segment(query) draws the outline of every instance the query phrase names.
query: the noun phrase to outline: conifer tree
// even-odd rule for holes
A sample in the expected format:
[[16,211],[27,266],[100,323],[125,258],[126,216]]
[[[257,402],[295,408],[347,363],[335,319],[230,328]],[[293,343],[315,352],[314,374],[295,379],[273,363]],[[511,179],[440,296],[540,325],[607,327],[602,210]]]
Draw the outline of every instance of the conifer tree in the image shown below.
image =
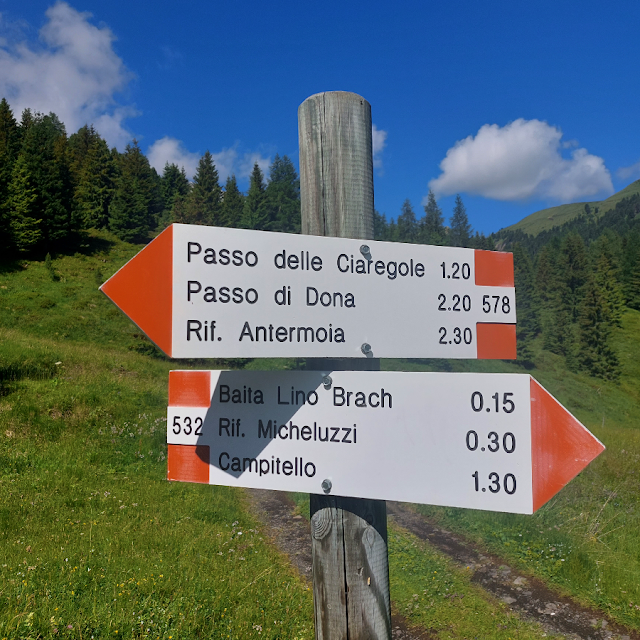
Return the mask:
[[199,161],[190,191],[185,198],[186,222],[193,224],[197,224],[213,226],[222,226],[222,189],[219,183],[219,176],[211,154],[208,149]]
[[160,187],[156,178],[157,174],[152,170],[147,159],[140,149],[135,139],[132,145],[127,145],[125,153],[119,157],[119,174],[116,181],[116,187],[114,195],[109,207],[109,228],[121,239],[128,242],[147,242],[150,228],[155,228],[156,222],[156,215],[160,212],[161,202]]
[[292,233],[299,233],[301,226],[300,197],[300,186],[298,177],[293,162],[286,156],[280,157],[277,153],[270,167],[269,182],[266,188],[264,204],[268,220],[263,227],[267,230],[271,230]]
[[388,224],[387,229],[387,241],[396,242],[398,237],[398,233],[397,224],[395,220],[391,219]]
[[580,365],[588,371],[591,375],[605,379],[614,380],[620,376],[620,368],[619,361],[610,343],[611,331],[610,325],[606,319],[608,311],[606,303],[600,294],[594,279],[589,277],[585,285],[585,289],[579,312],[579,350],[577,356]]
[[265,194],[264,177],[262,172],[257,163],[255,163],[250,179],[250,186],[244,202],[243,211],[240,223],[241,228],[262,230],[268,222],[267,212],[265,205]]
[[569,308],[572,321],[576,322],[578,315],[578,311],[583,295],[583,288],[587,281],[588,277],[588,258],[583,240],[580,235],[573,233],[566,236],[561,245],[560,264],[559,263],[561,277],[564,282],[568,296],[565,301]]
[[613,246],[610,233],[604,233],[597,241],[593,243],[590,249],[593,255],[591,271],[593,275],[595,284],[602,299],[606,312],[605,320],[612,326],[620,327],[625,305],[625,301],[621,282],[619,280],[619,266],[617,252]]
[[433,192],[430,188],[427,198],[427,203],[424,208],[425,214],[421,221],[421,229],[420,233],[421,239],[423,244],[441,245],[446,244],[446,235],[444,225],[444,218],[441,210],[437,203]]
[[624,294],[627,306],[640,311],[640,230],[634,229],[627,236],[623,251],[621,273]]
[[234,175],[230,175],[227,179],[225,186],[225,191],[223,196],[222,209],[222,217],[225,226],[229,227],[238,228],[242,217],[244,202],[244,198],[237,185],[237,181]]
[[381,214],[376,210],[374,210],[374,239],[377,240],[383,240],[381,241],[389,240],[388,233],[388,225],[387,220],[385,214]]
[[21,154],[14,164],[11,181],[8,188],[7,209],[12,212],[9,221],[9,229],[10,247],[20,253],[28,253],[37,247],[42,239],[42,219],[37,217],[38,212],[37,207],[38,198],[36,190],[32,184],[27,163],[25,156]]
[[70,136],[68,143],[70,168],[75,180],[78,177],[89,150],[94,142],[99,136],[93,126],[84,125],[75,133]]
[[106,143],[95,130],[92,126],[85,126],[69,138],[70,166],[75,185],[73,199],[74,213],[78,226],[85,228],[104,228],[108,222],[109,204],[113,196],[117,171],[116,163]]
[[533,361],[532,341],[539,332],[540,327],[538,310],[539,306],[535,284],[533,264],[527,251],[520,244],[516,244],[513,251],[514,261],[514,271],[516,294],[517,322],[517,351],[518,361],[527,367],[532,365]]
[[471,242],[472,228],[469,222],[465,207],[459,193],[455,201],[453,212],[450,222],[450,229],[449,236],[451,245],[459,247],[469,247]]
[[20,149],[20,132],[16,121],[7,101],[4,97],[0,102],[0,251],[9,249],[11,244],[10,235],[10,218],[7,203],[9,195],[9,186],[12,180],[13,168]]
[[496,250],[496,246],[493,235],[485,236],[484,233],[478,232],[476,231],[474,236],[470,239],[468,247],[483,250]]
[[30,108],[25,108],[21,114],[21,118],[20,127],[21,135],[24,136],[34,122],[36,117],[42,114],[34,114]]
[[413,207],[409,199],[406,199],[402,205],[401,212],[397,219],[397,238],[399,242],[414,243],[418,242],[418,225]]
[[34,114],[25,109],[23,122],[26,129],[23,133],[23,139],[21,149],[30,183],[36,194],[36,200],[33,206],[38,214],[32,217],[40,219],[40,237],[43,251],[47,252],[58,249],[67,241],[74,228],[71,212],[73,191],[68,152],[68,143],[64,126],[53,112],[46,116]]
[[536,288],[541,304],[541,322],[543,330],[543,344],[544,348],[559,355],[566,355],[572,352],[574,341],[574,335],[571,316],[567,299],[568,295],[565,282],[561,274],[560,263],[560,245],[558,241],[543,248],[539,254],[536,275]]
[[537,294],[543,307],[548,308],[554,295],[554,290],[557,286],[557,269],[553,251],[550,246],[544,246],[538,254],[536,273],[536,286]]
[[159,219],[158,229],[163,229],[173,222],[173,210],[177,198],[185,198],[189,192],[190,186],[184,167],[180,168],[175,164],[170,164],[167,162],[164,168],[163,174],[160,180],[160,185],[163,204],[163,209]]

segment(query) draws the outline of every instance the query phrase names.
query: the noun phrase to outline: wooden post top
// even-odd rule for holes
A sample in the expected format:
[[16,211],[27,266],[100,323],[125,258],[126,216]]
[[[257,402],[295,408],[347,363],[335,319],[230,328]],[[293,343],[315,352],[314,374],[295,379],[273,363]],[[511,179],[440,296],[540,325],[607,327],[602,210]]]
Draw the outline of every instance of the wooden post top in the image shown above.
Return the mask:
[[373,170],[371,106],[364,98],[354,93],[339,91],[317,93],[306,99],[298,109],[300,152],[300,183],[303,234],[368,239],[373,239]]

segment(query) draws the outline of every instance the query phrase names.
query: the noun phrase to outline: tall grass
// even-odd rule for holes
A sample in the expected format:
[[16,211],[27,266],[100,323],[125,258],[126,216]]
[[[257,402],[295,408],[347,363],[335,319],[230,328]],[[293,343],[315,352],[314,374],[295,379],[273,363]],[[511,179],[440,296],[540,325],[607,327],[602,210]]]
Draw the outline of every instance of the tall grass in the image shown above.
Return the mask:
[[312,593],[263,535],[245,505],[243,492],[227,488],[166,482],[166,414],[168,370],[177,366],[162,355],[97,290],[97,282],[119,267],[137,248],[118,243],[110,253],[55,258],[48,264],[28,262],[0,274],[0,638],[312,638]]

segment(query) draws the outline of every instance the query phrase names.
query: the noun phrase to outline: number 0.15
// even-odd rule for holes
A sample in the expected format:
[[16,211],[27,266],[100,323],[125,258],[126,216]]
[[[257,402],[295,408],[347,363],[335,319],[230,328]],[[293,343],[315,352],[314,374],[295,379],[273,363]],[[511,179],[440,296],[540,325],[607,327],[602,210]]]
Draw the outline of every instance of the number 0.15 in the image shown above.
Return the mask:
[[[512,413],[515,409],[515,402],[511,399],[515,394],[511,392],[505,392],[502,397],[502,408],[501,406],[499,393],[496,393],[490,397],[494,400],[494,409],[497,414],[501,410],[506,413]],[[474,391],[471,396],[471,407],[475,413],[482,411],[485,406],[484,396],[480,391]],[[489,406],[487,406],[487,413],[491,410]]]

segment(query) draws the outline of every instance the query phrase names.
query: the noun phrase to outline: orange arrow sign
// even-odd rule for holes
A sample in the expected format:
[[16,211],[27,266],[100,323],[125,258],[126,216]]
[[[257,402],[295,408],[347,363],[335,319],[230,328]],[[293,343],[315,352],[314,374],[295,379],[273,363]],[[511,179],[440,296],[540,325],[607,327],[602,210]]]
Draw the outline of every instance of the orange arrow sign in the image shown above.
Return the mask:
[[598,440],[565,408],[531,376],[531,438],[533,469],[533,512],[547,502],[563,487],[580,472],[605,449],[604,445]]
[[[168,480],[304,492],[320,492],[323,479],[330,478],[335,495],[522,513],[534,513],[604,450],[604,446],[528,374],[405,373],[395,372],[330,372],[331,383],[323,382],[328,372],[171,371],[169,383],[168,438]],[[291,473],[278,465],[285,460],[292,461]],[[347,389],[368,390],[352,394],[347,406]],[[328,433],[341,432],[331,441]],[[306,472],[298,474],[302,461]]]
[[100,288],[159,348],[169,356],[172,352],[172,305],[173,283],[173,229],[171,225],[150,243],[106,282]]

